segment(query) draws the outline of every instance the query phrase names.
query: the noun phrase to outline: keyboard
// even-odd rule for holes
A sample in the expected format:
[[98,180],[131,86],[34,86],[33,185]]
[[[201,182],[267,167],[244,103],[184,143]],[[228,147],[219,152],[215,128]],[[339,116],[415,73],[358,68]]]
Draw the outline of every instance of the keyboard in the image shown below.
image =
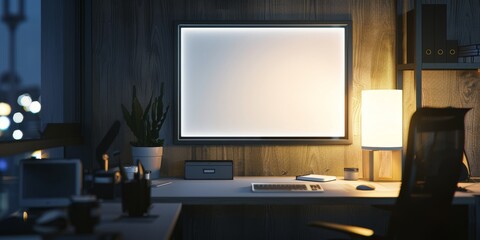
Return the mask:
[[322,187],[319,183],[293,183],[289,182],[287,183],[251,183],[252,191],[255,192],[322,192],[324,191]]

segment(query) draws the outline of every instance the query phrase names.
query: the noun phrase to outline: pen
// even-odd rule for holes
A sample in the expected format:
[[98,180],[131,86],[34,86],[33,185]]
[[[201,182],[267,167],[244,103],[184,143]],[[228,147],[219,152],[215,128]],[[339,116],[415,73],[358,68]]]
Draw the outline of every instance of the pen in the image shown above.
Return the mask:
[[155,187],[159,187],[167,185],[173,183],[171,182],[164,182],[166,183],[162,183],[155,185],[153,186]]

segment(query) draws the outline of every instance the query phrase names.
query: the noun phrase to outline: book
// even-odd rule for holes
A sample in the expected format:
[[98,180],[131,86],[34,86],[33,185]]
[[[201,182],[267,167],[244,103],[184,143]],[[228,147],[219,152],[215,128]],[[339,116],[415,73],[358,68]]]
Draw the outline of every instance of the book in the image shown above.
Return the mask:
[[459,55],[459,62],[462,63],[479,63],[480,61],[480,55],[476,56],[460,57]]
[[406,63],[414,63],[415,61],[415,10],[411,10],[407,12],[407,23],[406,50],[406,59],[407,57]]
[[336,178],[335,176],[326,175],[310,174],[306,174],[308,175],[304,175],[296,176],[296,180],[310,181],[323,182],[333,181],[337,179]]
[[458,56],[460,57],[471,56],[476,56],[480,55],[480,49],[476,49],[478,50],[469,50],[463,51],[463,50],[458,52]]
[[467,45],[464,45],[458,46],[458,50],[460,51],[475,50],[480,49],[480,44],[471,44]]

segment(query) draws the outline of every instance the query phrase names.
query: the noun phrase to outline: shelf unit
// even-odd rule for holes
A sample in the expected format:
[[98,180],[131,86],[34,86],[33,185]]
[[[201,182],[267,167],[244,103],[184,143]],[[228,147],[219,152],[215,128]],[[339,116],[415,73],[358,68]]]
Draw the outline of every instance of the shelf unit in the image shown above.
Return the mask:
[[[415,93],[416,109],[422,107],[422,78],[424,70],[476,70],[480,71],[480,63],[423,63],[422,54],[422,5],[425,1],[417,0],[397,0],[396,4],[397,24],[396,37],[397,35],[397,63],[396,67],[397,87],[399,89],[404,89],[404,71],[413,71],[413,79],[415,86]],[[404,49],[404,37],[406,33],[406,14],[408,11],[411,4],[415,12],[414,23],[415,29],[413,38],[414,38],[414,63],[404,63],[407,61],[403,58],[406,54],[407,49]],[[440,3],[446,1],[437,1]]]
[[[480,172],[480,154],[477,150],[480,146],[478,139],[480,135],[480,126],[476,123],[480,117],[480,85],[476,84],[480,81],[480,62],[460,63],[462,62],[437,63],[423,62],[422,47],[422,27],[422,4],[447,4],[446,29],[447,39],[456,39],[459,45],[480,44],[480,14],[480,5],[477,0],[396,0],[396,17],[397,21],[396,30],[396,71],[397,89],[404,89],[404,136],[408,136],[408,127],[411,114],[419,108],[427,105],[436,106],[447,106],[472,108],[466,121],[466,136],[464,158],[466,162],[470,176],[478,176]],[[408,12],[414,9],[414,15]],[[449,88],[455,85],[459,88]],[[438,23],[434,20],[434,25]]]
[[11,155],[18,154],[30,151],[41,150],[56,147],[70,146],[75,145],[79,145],[83,144],[83,138],[81,134],[81,125],[78,123],[48,123],[41,137],[37,139],[31,139],[10,141],[6,141],[0,142],[0,157],[10,156]]

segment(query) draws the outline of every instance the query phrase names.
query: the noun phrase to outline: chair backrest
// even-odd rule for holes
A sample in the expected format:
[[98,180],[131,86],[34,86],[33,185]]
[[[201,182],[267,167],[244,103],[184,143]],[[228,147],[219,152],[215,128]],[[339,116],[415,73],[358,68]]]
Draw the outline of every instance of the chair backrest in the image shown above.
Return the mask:
[[420,108],[412,116],[408,133],[408,139],[400,192],[390,220],[389,231],[390,237],[397,239],[440,239],[448,235],[449,210],[456,190],[461,170],[464,147],[464,118],[469,109],[457,108]]

